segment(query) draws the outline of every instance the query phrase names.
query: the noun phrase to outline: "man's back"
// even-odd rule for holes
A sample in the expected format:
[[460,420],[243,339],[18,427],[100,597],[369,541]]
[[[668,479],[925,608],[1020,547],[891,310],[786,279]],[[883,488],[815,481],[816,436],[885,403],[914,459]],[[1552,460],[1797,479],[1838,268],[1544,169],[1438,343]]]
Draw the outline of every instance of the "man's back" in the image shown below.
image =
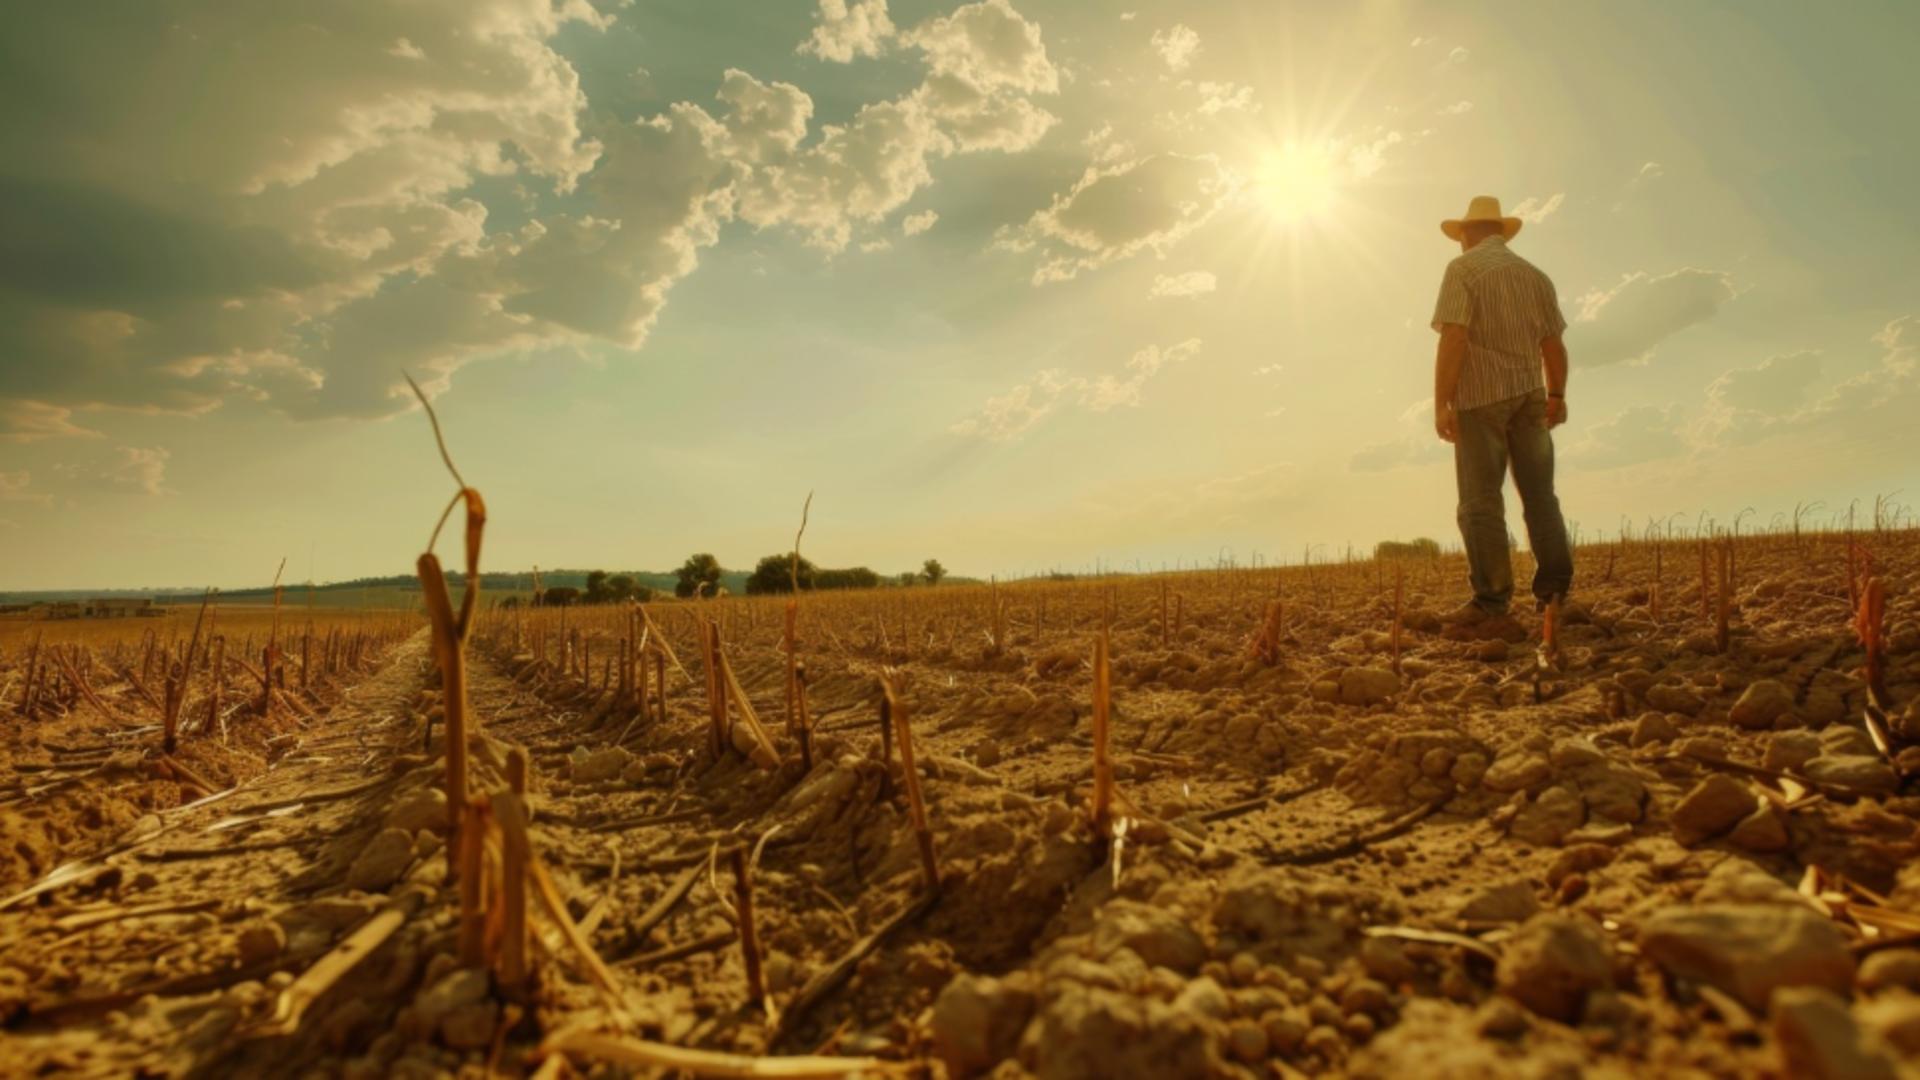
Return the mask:
[[1552,282],[1541,270],[1511,251],[1503,238],[1496,236],[1483,239],[1447,265],[1432,321],[1436,331],[1449,322],[1467,327],[1468,351],[1460,376],[1454,407],[1464,410],[1506,400],[1543,388],[1539,349],[1544,340],[1559,334],[1567,327]]

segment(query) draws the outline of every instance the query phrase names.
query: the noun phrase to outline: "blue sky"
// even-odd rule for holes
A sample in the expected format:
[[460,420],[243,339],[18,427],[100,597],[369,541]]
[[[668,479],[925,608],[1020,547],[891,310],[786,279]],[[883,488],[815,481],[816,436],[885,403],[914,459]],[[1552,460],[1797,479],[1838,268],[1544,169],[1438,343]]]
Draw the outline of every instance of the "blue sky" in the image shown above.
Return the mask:
[[1912,201],[1920,96],[1906,70],[1920,15],[1911,5],[943,2],[368,3],[297,14],[274,5],[131,4],[108,16],[57,5],[25,17],[0,53],[0,586],[253,584],[287,555],[290,575],[329,579],[406,571],[443,498],[445,481],[398,372],[429,382],[462,469],[493,506],[490,565],[665,567],[700,549],[738,566],[786,546],[805,493],[817,490],[807,548],[819,562],[900,569],[934,556],[968,574],[1297,555],[1305,546],[1452,533],[1451,468],[1430,424],[1432,294],[1452,249],[1434,226],[1485,192],[1528,220],[1514,247],[1553,276],[1570,321],[1572,421],[1558,432],[1563,504],[1588,535],[1678,511],[1731,518],[1920,487],[1911,433],[1920,345],[1920,213]]

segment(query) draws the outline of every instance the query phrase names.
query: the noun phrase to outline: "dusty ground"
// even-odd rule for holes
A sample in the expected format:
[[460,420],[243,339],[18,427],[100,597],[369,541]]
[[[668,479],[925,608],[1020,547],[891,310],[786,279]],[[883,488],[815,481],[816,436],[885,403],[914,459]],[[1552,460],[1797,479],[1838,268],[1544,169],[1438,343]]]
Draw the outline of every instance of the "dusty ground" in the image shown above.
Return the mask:
[[[1887,596],[1887,752],[1868,733],[1863,651],[1850,620],[1845,549],[1836,537],[1747,539],[1736,548],[1725,651],[1701,605],[1697,547],[1668,544],[1656,590],[1652,547],[1583,549],[1579,600],[1562,619],[1559,664],[1535,682],[1536,644],[1450,639],[1433,616],[1456,599],[1457,560],[1407,570],[1396,674],[1391,568],[1369,564],[1120,581],[807,597],[799,621],[816,734],[811,772],[785,732],[778,602],[737,600],[702,605],[785,762],[775,770],[712,752],[693,606],[652,608],[688,673],[668,669],[665,722],[636,718],[605,678],[624,613],[494,614],[471,647],[475,788],[500,789],[510,746],[531,753],[532,845],[612,976],[631,1037],[740,1054],[860,1054],[954,1076],[1900,1076],[1920,1065],[1920,872],[1910,871],[1920,802],[1905,794],[1920,740],[1920,536],[1863,536]],[[296,744],[219,799],[86,829],[90,872],[0,909],[0,1071],[73,1075],[527,1075],[555,1032],[608,1026],[607,1007],[572,950],[537,920],[536,985],[520,993],[455,960],[458,901],[448,877],[436,684],[421,635],[290,741]],[[1090,828],[1092,640],[1111,614],[1113,745],[1125,838],[1102,844]],[[878,680],[890,670],[910,718],[943,887],[928,906],[899,763],[881,760]],[[268,1034],[285,988],[388,909],[400,928],[308,1007],[290,1034]],[[749,1000],[725,850],[758,847],[753,904],[770,1004]],[[838,985],[808,990],[855,942],[885,925],[892,930]],[[14,769],[63,730],[43,719],[10,725]],[[1276,595],[1282,605],[1272,664],[1248,652]],[[598,1076],[625,1073],[572,1052],[571,1066]]]

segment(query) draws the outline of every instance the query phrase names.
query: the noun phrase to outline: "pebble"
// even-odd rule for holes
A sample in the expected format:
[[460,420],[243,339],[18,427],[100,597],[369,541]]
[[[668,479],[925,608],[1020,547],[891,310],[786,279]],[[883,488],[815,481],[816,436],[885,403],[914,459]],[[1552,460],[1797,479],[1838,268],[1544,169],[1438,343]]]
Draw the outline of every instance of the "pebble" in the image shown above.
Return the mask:
[[1401,679],[1392,671],[1380,668],[1356,667],[1343,670],[1339,678],[1339,700],[1346,705],[1367,706],[1385,701],[1401,691]]
[[1786,851],[1791,845],[1791,841],[1786,812],[1770,800],[1763,799],[1753,812],[1739,822],[1727,836],[1730,842],[1746,850],[1762,853]]
[[1728,718],[1736,726],[1750,730],[1770,730],[1780,725],[1783,718],[1790,722],[1795,703],[1794,693],[1776,679],[1761,679],[1749,685],[1729,711]]
[[1644,954],[1674,977],[1705,983],[1732,995],[1757,1012],[1765,1010],[1774,991],[1780,987],[1813,986],[1844,994],[1852,988],[1855,966],[1845,940],[1829,918],[1799,904],[1777,903],[1741,904],[1697,903],[1662,909],[1641,923],[1638,940]]
[[1567,786],[1560,785],[1548,788],[1518,812],[1509,830],[1511,836],[1520,841],[1542,847],[1559,845],[1570,832],[1585,824],[1586,806],[1580,796]]
[[1705,701],[1701,694],[1689,687],[1673,683],[1663,683],[1649,687],[1645,694],[1645,700],[1650,706],[1665,712],[1696,716],[1705,708]]
[[346,884],[349,888],[370,891],[384,890],[400,878],[414,858],[414,836],[409,832],[396,828],[387,828],[376,834],[355,859],[347,873]]
[[1797,771],[1809,760],[1821,754],[1822,746],[1818,734],[1805,730],[1790,730],[1776,733],[1770,740],[1762,762],[1763,767],[1774,770]]
[[1673,809],[1670,820],[1675,839],[1685,845],[1691,846],[1729,831],[1755,810],[1758,799],[1747,784],[1724,774],[1714,773],[1699,782]]
[[1290,1054],[1301,1046],[1310,1027],[1305,1017],[1296,1010],[1286,1010],[1267,1014],[1262,1019],[1262,1024],[1270,1049],[1282,1054]]
[[1539,911],[1539,903],[1531,884],[1523,879],[1515,879],[1486,887],[1473,894],[1455,911],[1458,919],[1475,922],[1521,922],[1531,917]]
[[1899,790],[1899,781],[1892,768],[1880,757],[1863,754],[1847,754],[1837,755],[1823,754],[1805,762],[1801,769],[1807,777],[1820,783],[1841,787],[1864,794],[1893,794]]
[[1268,1033],[1264,1027],[1250,1020],[1239,1020],[1229,1026],[1227,1042],[1233,1056],[1245,1064],[1254,1065],[1264,1060],[1268,1053],[1270,1042]]
[[1779,990],[1772,999],[1771,1030],[1788,1075],[1809,1080],[1896,1080],[1897,1072],[1892,1060],[1877,1046],[1869,1045],[1844,1000],[1827,990],[1813,987],[1789,987]]
[[486,1047],[491,1043],[499,1012],[498,1003],[489,1000],[456,1006],[442,1018],[439,1029],[442,1040],[453,1049],[478,1049]]
[[1496,792],[1512,792],[1530,789],[1551,780],[1553,773],[1552,765],[1545,754],[1520,752],[1499,755],[1480,779],[1483,786]]
[[1002,979],[963,973],[950,980],[935,1000],[931,1013],[931,1034],[935,1054],[945,1063],[950,1076],[969,1076],[987,1070],[1011,1055],[1033,1012],[1035,1000],[1030,977],[1020,972]]
[[1555,914],[1542,914],[1530,920],[1506,943],[1496,969],[1496,982],[1501,991],[1539,1015],[1570,1023],[1578,1019],[1589,993],[1612,985],[1613,978],[1609,946],[1600,929],[1584,919]]
[[1655,711],[1648,711],[1641,714],[1636,721],[1630,737],[1630,744],[1636,748],[1670,741],[1679,736],[1679,730],[1665,714]]
[[237,942],[240,964],[245,967],[268,961],[280,955],[286,945],[286,931],[277,921],[262,920],[250,923],[241,929]]
[[1897,988],[1920,992],[1920,949],[1896,948],[1871,952],[1860,964],[1857,981],[1861,989],[1874,992]]
[[[1093,945],[1097,954],[1105,956],[1121,948],[1129,949],[1149,966],[1162,966],[1186,974],[1194,973],[1207,958],[1207,946],[1197,932],[1174,911],[1137,901],[1116,899],[1103,906],[1093,933]],[[1252,965],[1257,972],[1257,961]]]
[[386,823],[387,827],[400,829],[410,833],[448,828],[449,817],[444,790],[436,785],[415,789],[400,798],[389,812]]

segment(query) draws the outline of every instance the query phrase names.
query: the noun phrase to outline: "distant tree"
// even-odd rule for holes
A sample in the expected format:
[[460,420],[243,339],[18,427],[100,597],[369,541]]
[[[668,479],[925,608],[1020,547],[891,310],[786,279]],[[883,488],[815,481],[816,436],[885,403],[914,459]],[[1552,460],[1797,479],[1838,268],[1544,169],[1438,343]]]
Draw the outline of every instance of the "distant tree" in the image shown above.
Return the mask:
[[611,599],[607,591],[608,573],[603,570],[592,570],[586,576],[584,597],[587,603],[603,603]]
[[542,600],[543,606],[558,607],[571,606],[580,600],[581,594],[579,589],[568,586],[558,586],[545,589]]
[[938,585],[947,575],[947,570],[938,560],[929,558],[924,562],[921,574],[929,585]]
[[1373,555],[1377,559],[1427,559],[1440,557],[1440,547],[1438,542],[1429,538],[1417,538],[1409,542],[1391,541],[1382,541],[1376,544]]
[[829,569],[817,570],[814,576],[814,587],[821,589],[875,588],[880,584],[879,574],[864,566],[845,569]]
[[911,571],[908,571],[898,574],[898,584],[902,586],[909,587],[916,585],[919,580],[919,575]]
[[702,595],[716,595],[724,571],[715,556],[709,553],[699,553],[689,556],[677,572],[676,596],[687,598]]
[[619,602],[650,599],[650,590],[643,589],[632,575],[620,574],[611,577],[606,581],[611,600]]
[[[768,555],[760,559],[751,575],[746,579],[745,591],[750,595],[758,595],[788,593],[792,591],[795,573],[792,553]],[[805,590],[815,588],[816,566],[802,556],[799,560],[797,574],[800,588]]]

